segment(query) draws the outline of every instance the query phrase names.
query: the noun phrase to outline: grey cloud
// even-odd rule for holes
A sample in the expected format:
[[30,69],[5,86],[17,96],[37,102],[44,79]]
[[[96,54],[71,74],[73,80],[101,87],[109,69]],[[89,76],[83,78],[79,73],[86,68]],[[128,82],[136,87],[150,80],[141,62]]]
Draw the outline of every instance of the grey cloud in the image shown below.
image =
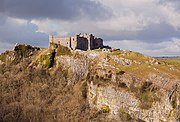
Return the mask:
[[[33,44],[31,45],[43,46],[43,47],[47,46],[48,42],[48,35],[44,33],[38,32],[37,31],[38,27],[35,25],[29,22],[29,23],[21,25],[21,26],[14,24],[13,19],[12,21],[8,20],[6,18],[4,15],[3,18],[7,20],[6,21],[2,24],[0,21],[0,34],[0,40],[1,44],[6,43],[11,44],[20,43]],[[0,19],[1,22],[2,19],[2,17],[0,15]]]
[[[173,38],[180,38],[180,30],[175,29],[171,24],[166,23],[162,20],[159,24],[151,23],[146,27],[141,30],[137,31],[127,31],[128,29],[123,30],[119,31],[115,29],[104,29],[100,27],[96,26],[97,19],[100,22],[106,19],[111,18],[113,12],[104,6],[99,2],[94,2],[97,0],[0,0],[0,43],[1,41],[0,50],[1,53],[1,47],[5,47],[1,44],[6,44],[6,48],[7,47],[12,44],[19,43],[25,43],[34,45],[47,47],[48,43],[48,35],[44,33],[37,32],[38,26],[30,22],[33,19],[40,19],[42,20],[47,18],[51,20],[56,19],[54,22],[57,22],[57,26],[61,26],[63,30],[69,33],[69,34],[73,34],[81,32],[88,33],[88,32],[93,33],[99,37],[102,37],[111,47],[111,42],[105,40],[119,40],[114,42],[114,45],[125,47],[133,50],[134,49],[138,48],[138,51],[147,50],[153,51],[162,48],[167,48],[162,46],[155,46],[158,44],[162,44],[162,42],[167,42]],[[153,17],[157,9],[155,7],[152,12],[150,7],[148,10],[143,7],[135,8],[131,8],[135,14],[142,13],[148,16]],[[166,5],[166,2],[170,2],[176,10],[180,11],[180,0],[161,0],[160,5]],[[29,23],[21,25],[17,25],[13,22],[8,20],[8,16],[14,18],[21,18],[27,20],[29,20]],[[121,40],[139,40],[147,44],[135,44],[132,42],[127,43],[120,41]],[[157,11],[157,15],[159,15],[161,19],[161,13]],[[119,9],[123,8],[123,6],[119,5]],[[66,22],[65,24],[60,22],[62,21]],[[161,54],[166,52],[166,49],[164,52],[160,52]],[[48,27],[52,30],[51,26]]]
[[173,6],[176,10],[180,11],[180,1],[178,0],[160,0],[159,3],[160,4],[165,5],[169,3],[172,5],[173,5]]
[[168,24],[164,23],[161,23],[157,24],[152,24],[148,26],[148,27],[143,30],[139,32],[138,31],[138,35],[137,39],[143,40],[147,41],[146,40],[150,42],[159,42],[167,40],[168,41],[173,37],[179,38],[180,36],[180,30],[175,29],[175,28]]
[[7,17],[1,14],[0,15],[0,25],[1,25],[5,24]]
[[8,43],[5,42],[1,42],[0,40],[1,43],[0,48],[0,55],[3,51],[4,52],[7,50],[12,50],[14,45],[10,43],[6,42]]
[[164,42],[154,43],[150,43],[141,41],[133,40],[126,40],[122,41],[106,41],[105,44],[110,45],[113,47],[119,48],[121,49],[130,50],[143,53],[147,55],[154,56],[178,56],[180,51],[180,49],[177,45],[176,43],[180,42],[179,40],[173,40]]
[[3,12],[4,10],[4,0],[0,0],[0,12]]
[[[110,33],[106,31],[99,34],[103,37],[105,37],[105,40],[143,40],[144,42],[155,43],[164,41],[168,41],[175,37],[176,38],[180,38],[180,30],[175,29],[175,28],[168,24],[161,22],[163,23],[155,24],[151,24],[142,30],[138,31],[121,31],[115,32],[115,31]],[[107,34],[104,34],[105,33]]]
[[0,11],[8,15],[9,16],[26,19],[42,19],[46,18],[55,19],[59,19],[68,20],[77,19],[86,15],[91,18],[94,19],[98,19],[110,16],[110,12],[106,10],[106,8],[98,2],[93,1],[89,0],[35,0],[37,1],[31,0],[1,0],[0,3],[0,7],[5,9],[3,10],[0,9]]

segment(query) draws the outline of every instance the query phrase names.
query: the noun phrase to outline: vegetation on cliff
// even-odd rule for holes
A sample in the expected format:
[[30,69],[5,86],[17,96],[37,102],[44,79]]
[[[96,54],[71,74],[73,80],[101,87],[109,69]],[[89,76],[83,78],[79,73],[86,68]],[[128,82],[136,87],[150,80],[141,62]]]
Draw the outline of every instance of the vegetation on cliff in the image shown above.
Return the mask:
[[[16,45],[13,51],[7,51],[0,55],[0,117],[0,121],[34,121],[32,122],[41,121],[94,121],[147,121],[153,118],[153,121],[164,119],[168,120],[174,120],[179,118],[178,100],[180,96],[179,85],[180,78],[179,74],[180,70],[179,64],[179,60],[174,61],[167,59],[165,60],[152,58],[136,52],[119,50],[103,51],[104,50],[92,51],[72,51],[68,48],[55,44],[51,44],[49,49],[43,49],[27,45]],[[159,112],[158,118],[152,111]],[[159,109],[157,111],[157,105]],[[162,113],[167,111],[167,113]]]

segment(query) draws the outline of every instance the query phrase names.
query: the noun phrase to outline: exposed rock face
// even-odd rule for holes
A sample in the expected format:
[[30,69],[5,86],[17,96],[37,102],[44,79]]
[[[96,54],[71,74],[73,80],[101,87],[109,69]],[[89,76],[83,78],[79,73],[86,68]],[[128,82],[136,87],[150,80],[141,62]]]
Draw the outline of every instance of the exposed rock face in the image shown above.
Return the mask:
[[115,89],[111,86],[107,86],[95,85],[94,86],[92,82],[89,85],[88,99],[91,107],[94,107],[99,109],[97,110],[101,110],[104,105],[108,106],[110,109],[109,115],[108,117],[112,119],[116,117],[116,121],[121,120],[120,114],[122,111],[122,110],[128,113],[132,118],[131,120],[132,120],[136,121],[141,120],[149,122],[155,122],[162,121],[175,122],[177,118],[176,117],[172,117],[172,115],[176,116],[176,111],[178,111],[178,108],[173,108],[171,102],[173,101],[169,100],[169,98],[168,94],[165,90],[163,96],[161,96],[161,101],[159,102],[154,103],[152,107],[148,109],[142,109],[140,106],[140,102],[134,95],[134,94],[127,91],[123,89],[118,89],[120,90]]
[[89,67],[89,60],[87,60],[87,57],[76,58],[65,56],[60,56],[59,58],[58,56],[57,62],[58,64],[58,62],[63,64],[66,68],[67,69],[72,72],[73,76],[71,79],[71,81],[77,81],[81,80],[87,76]]
[[180,77],[179,75],[180,69],[179,65],[169,65],[164,62],[158,60],[135,52],[117,50],[109,52],[106,52],[98,50],[86,52],[80,51],[71,52],[67,48],[55,45],[58,49],[42,49],[25,45],[17,45],[14,51],[7,52],[0,55],[0,117],[0,121],[38,121],[43,122],[60,121],[90,121],[131,122],[178,122],[180,117]]
[[[128,59],[123,58],[119,58],[116,56],[114,56],[110,57],[118,63],[118,64],[127,65],[132,65],[133,61]],[[136,63],[136,62],[135,61],[135,63]]]

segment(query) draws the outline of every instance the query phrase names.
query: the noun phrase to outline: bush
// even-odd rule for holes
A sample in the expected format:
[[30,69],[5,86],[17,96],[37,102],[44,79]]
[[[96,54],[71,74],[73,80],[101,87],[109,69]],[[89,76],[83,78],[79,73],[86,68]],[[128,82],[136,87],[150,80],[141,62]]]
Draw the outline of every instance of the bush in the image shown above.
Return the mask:
[[71,50],[67,47],[60,45],[61,44],[50,43],[50,47],[51,49],[55,49],[56,51],[56,55],[58,56],[63,55],[67,55],[71,56],[72,55]]
[[177,101],[176,103],[177,99],[177,96],[175,94],[172,98],[171,104],[174,109],[176,109],[177,105]]
[[54,62],[55,55],[56,53],[54,51],[50,53],[45,55],[41,55],[40,58],[40,63],[44,65],[42,66],[45,68],[51,68],[53,66]]
[[58,56],[63,55],[67,55],[72,56],[71,50],[67,47],[59,45],[58,46],[57,50],[56,53],[57,51],[56,55]]
[[154,88],[153,89],[152,84],[151,82],[145,82],[141,87],[137,93],[136,91],[136,95],[139,99],[141,101],[140,106],[142,109],[148,109],[152,107],[153,103],[160,100],[155,93],[155,92],[157,89],[158,88]]
[[1,61],[7,63],[5,64],[10,64],[13,60],[14,52],[12,51],[7,51],[5,52],[0,55],[0,59]]
[[111,111],[110,107],[106,105],[103,105],[101,109],[102,112],[105,113],[110,113]]
[[87,94],[88,90],[87,86],[87,82],[84,82],[82,85],[81,89],[82,93],[82,96],[85,98],[87,98]]
[[29,56],[32,52],[40,50],[40,48],[31,46],[32,45],[19,44],[15,46],[14,50],[17,54],[18,55],[22,57],[23,58],[25,58]]
[[16,45],[14,49],[15,53],[15,59],[13,60],[13,64],[18,64],[21,60],[30,56],[34,54],[33,53],[40,50],[40,48],[38,47],[34,47],[30,45],[23,44],[20,44]]
[[119,111],[119,115],[122,121],[125,122],[129,122],[133,120],[131,119],[133,119],[130,115],[124,108],[120,108]]

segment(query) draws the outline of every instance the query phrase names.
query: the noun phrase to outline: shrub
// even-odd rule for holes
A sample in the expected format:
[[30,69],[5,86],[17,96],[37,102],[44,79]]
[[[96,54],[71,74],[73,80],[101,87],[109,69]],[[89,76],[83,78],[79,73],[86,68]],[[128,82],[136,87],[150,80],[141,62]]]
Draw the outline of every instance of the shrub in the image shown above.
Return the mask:
[[54,43],[51,42],[50,44],[50,48],[54,49],[58,48],[58,44]]
[[60,45],[61,44],[50,43],[50,47],[56,50],[56,55],[58,56],[63,55],[67,55],[71,56],[72,55],[71,50],[67,47]]
[[124,71],[120,71],[115,74],[117,75],[122,75],[126,72]]
[[171,104],[174,109],[177,107],[177,102],[176,104],[177,98],[177,96],[175,94],[172,98]]
[[41,55],[40,58],[40,63],[44,65],[42,66],[45,68],[51,68],[53,65],[54,64],[55,52],[54,51],[50,53],[45,55]]
[[105,113],[110,113],[111,111],[110,107],[107,105],[103,105],[101,109],[102,112]]
[[5,52],[0,55],[0,59],[1,61],[7,63],[5,64],[10,64],[13,60],[14,52],[12,51],[7,51]]
[[82,93],[82,96],[85,98],[87,98],[87,94],[88,90],[87,86],[87,82],[84,82],[82,85],[81,89]]
[[20,57],[25,58],[29,56],[32,52],[40,50],[40,48],[31,46],[32,45],[18,44],[19,45],[15,46],[14,50],[18,56],[22,56]]
[[141,101],[140,106],[142,109],[148,109],[152,107],[154,101],[155,102],[160,100],[155,93],[155,92],[157,89],[158,88],[154,88],[153,89],[152,84],[151,82],[145,82],[141,87],[137,93],[136,91],[136,95],[139,99]]
[[119,115],[122,121],[125,122],[129,122],[133,120],[131,119],[133,119],[130,115],[124,108],[120,108],[119,111]]
[[127,85],[126,84],[122,82],[118,82],[118,87],[125,88],[127,88]]
[[63,46],[59,46],[57,49],[57,56],[62,55],[67,55],[71,56],[72,54],[69,48]]
[[17,44],[19,45],[16,45],[14,49],[15,53],[15,59],[13,60],[13,64],[18,64],[21,60],[30,56],[35,52],[40,50],[40,48],[38,47],[34,47],[30,45],[21,44]]

